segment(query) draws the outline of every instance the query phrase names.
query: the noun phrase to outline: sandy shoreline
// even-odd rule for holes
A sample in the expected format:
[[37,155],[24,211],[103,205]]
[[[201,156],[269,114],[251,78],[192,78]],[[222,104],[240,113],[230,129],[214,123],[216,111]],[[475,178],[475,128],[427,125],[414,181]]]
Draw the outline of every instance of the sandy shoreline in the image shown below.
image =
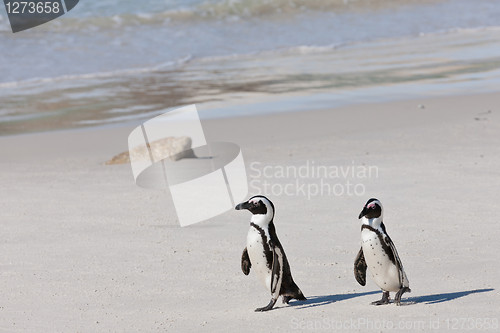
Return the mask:
[[[494,220],[498,210],[497,193],[500,187],[499,152],[500,120],[499,93],[348,106],[330,110],[204,121],[205,135],[209,141],[229,141],[241,145],[250,182],[264,166],[304,166],[308,161],[327,166],[377,166],[377,178],[353,179],[365,187],[364,195],[313,195],[309,201],[302,194],[270,196],[277,208],[275,224],[291,265],[293,276],[309,301],[279,307],[269,313],[254,313],[252,309],[267,304],[269,296],[253,274],[244,277],[239,262],[248,229],[249,213],[230,211],[203,223],[184,228],[178,225],[169,193],[140,189],[134,185],[129,165],[105,166],[104,161],[127,149],[127,135],[133,127],[117,127],[0,137],[2,194],[0,202],[2,235],[0,269],[0,287],[3,296],[0,302],[0,331],[63,332],[128,331],[284,331],[296,329],[333,330],[339,329],[358,331],[371,325],[379,332],[400,324],[416,330],[464,328],[460,319],[474,320],[474,325],[499,320],[498,258],[500,227]],[[353,260],[359,248],[359,222],[356,217],[367,198],[377,196],[385,206],[385,223],[404,263],[413,292],[402,298],[410,305],[374,307],[368,304],[381,296],[371,278],[364,288],[357,284],[352,273]],[[275,177],[267,181],[284,186],[295,180]],[[303,179],[313,184],[318,179]]]

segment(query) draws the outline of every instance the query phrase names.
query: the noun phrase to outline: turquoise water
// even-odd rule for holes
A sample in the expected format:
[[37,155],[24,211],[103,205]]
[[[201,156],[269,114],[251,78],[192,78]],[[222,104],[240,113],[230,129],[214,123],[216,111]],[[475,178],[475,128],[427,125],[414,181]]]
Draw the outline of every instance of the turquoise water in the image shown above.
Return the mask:
[[83,1],[68,14],[53,22],[28,31],[11,34],[4,10],[0,10],[0,135],[24,132],[140,121],[162,112],[166,108],[193,103],[214,116],[225,116],[329,107],[358,102],[479,91],[494,91],[498,85],[500,50],[500,1],[496,0],[371,0],[293,0],[133,1],[104,0],[100,1]]

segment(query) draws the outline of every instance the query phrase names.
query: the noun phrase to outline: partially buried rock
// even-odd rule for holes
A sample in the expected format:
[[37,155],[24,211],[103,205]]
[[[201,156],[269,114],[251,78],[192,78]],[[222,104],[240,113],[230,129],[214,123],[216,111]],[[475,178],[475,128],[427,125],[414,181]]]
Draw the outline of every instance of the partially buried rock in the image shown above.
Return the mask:
[[123,152],[115,156],[111,159],[105,162],[106,165],[123,164],[130,163],[130,155],[132,154],[132,159],[135,161],[151,161],[151,157],[154,163],[168,157],[175,162],[183,158],[194,157],[194,154],[191,148],[192,144],[191,138],[186,136],[181,137],[168,137],[154,141],[144,146],[139,146],[134,148],[127,152]]

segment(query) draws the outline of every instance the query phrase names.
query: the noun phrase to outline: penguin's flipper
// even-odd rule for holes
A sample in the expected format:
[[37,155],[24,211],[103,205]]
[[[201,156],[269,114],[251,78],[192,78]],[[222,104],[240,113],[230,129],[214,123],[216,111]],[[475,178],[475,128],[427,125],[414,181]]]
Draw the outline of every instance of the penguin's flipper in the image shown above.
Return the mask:
[[245,248],[242,254],[241,263],[241,268],[244,274],[247,275],[250,273],[251,264],[249,256],[247,250],[247,248]]
[[256,312],[260,312],[267,311],[271,310],[274,306],[279,296],[279,293],[281,286],[283,274],[283,253],[279,247],[275,246],[271,240],[269,243],[271,249],[273,253],[273,258],[271,270],[271,281],[270,286],[272,297],[268,305],[264,307],[255,309]]
[[383,239],[384,241],[390,249],[392,253],[394,259],[394,263],[398,269],[400,286],[403,287],[409,287],[409,282],[404,271],[402,263],[397,251],[395,245],[389,236],[386,231],[385,226],[382,222],[381,227],[385,235],[384,235]]
[[366,284],[366,275],[367,265],[364,256],[363,249],[361,248],[356,257],[354,263],[354,274],[355,278],[357,281],[361,286],[365,286]]
[[273,259],[271,271],[271,292],[273,299],[277,300],[279,296],[280,291],[283,278],[283,264],[284,258],[283,253],[279,247],[275,246],[273,242],[269,242],[273,253]]

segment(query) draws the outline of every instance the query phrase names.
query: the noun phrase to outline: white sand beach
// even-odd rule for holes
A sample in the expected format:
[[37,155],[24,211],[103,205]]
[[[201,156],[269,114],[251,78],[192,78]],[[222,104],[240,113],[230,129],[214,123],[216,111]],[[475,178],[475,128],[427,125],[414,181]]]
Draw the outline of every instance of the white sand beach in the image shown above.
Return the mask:
[[[500,290],[497,285],[500,272],[498,262],[500,227],[498,221],[500,177],[500,93],[494,93],[345,106],[328,110],[207,120],[203,123],[207,139],[234,142],[241,146],[253,195],[264,180],[283,186],[296,183],[291,177],[256,177],[265,168],[312,165],[333,167],[372,166],[378,171],[369,177],[349,177],[364,193],[339,195],[295,192],[291,195],[267,193],[276,206],[275,225],[291,266],[293,277],[309,301],[278,304],[271,312],[257,313],[253,310],[268,303],[270,296],[252,272],[247,277],[239,268],[251,213],[232,210],[205,222],[180,228],[169,193],[139,188],[134,183],[129,164],[108,166],[103,163],[127,148],[127,136],[133,127],[113,127],[0,137],[0,180],[1,184],[0,213],[0,332],[161,332],[287,332],[295,330],[375,331],[404,330],[497,331],[499,326]],[[408,276],[412,293],[403,295],[403,306],[373,306],[369,303],[382,297],[379,289],[369,277],[366,288],[358,285],[353,276],[353,260],[360,247],[360,223],[357,216],[368,198],[377,197],[384,204],[386,229],[395,243]],[[345,184],[345,177],[326,179],[331,184]],[[300,178],[304,184],[317,184],[318,178]]]

